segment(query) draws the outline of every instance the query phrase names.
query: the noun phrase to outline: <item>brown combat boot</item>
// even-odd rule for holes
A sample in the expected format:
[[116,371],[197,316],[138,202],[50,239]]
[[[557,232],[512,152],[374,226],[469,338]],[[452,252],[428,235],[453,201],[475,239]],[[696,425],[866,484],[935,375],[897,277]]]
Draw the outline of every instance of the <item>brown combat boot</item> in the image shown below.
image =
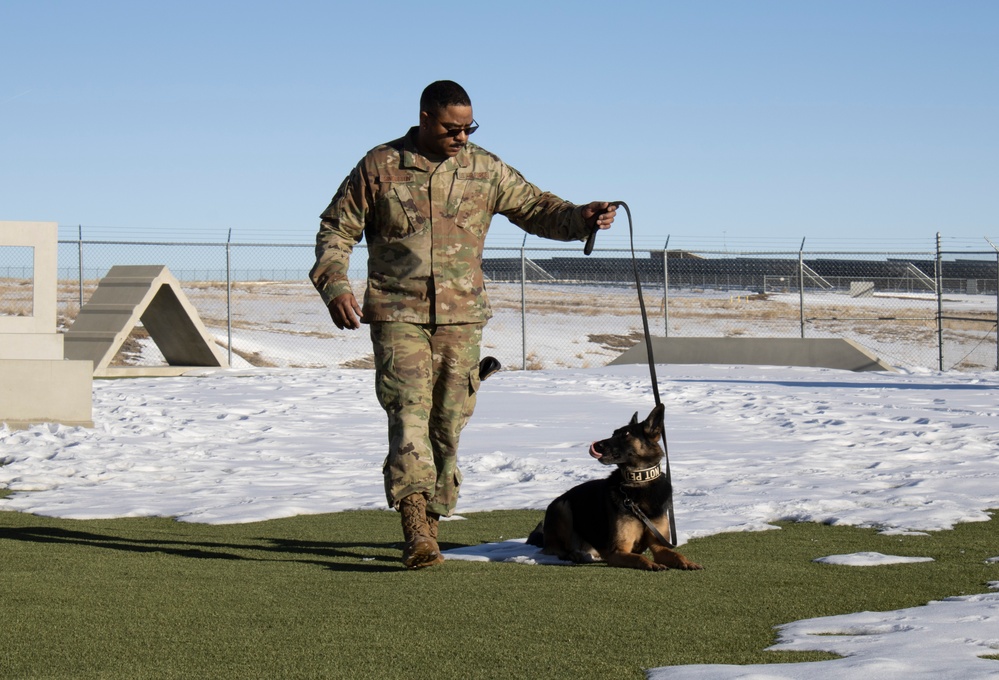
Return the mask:
[[426,516],[430,537],[435,541],[437,541],[438,535],[438,528],[440,515],[429,511],[427,511]]
[[426,499],[422,494],[416,493],[408,496],[401,501],[399,507],[402,518],[402,526],[405,539],[405,544],[403,550],[403,562],[407,569],[419,569],[442,563],[444,559],[435,540],[432,536],[426,513]]

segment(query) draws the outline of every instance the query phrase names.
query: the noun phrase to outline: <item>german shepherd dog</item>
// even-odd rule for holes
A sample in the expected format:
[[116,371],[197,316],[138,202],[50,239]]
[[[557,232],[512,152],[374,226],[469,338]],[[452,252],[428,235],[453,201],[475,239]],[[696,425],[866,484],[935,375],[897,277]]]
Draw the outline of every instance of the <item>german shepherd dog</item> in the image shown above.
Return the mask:
[[[612,437],[591,443],[589,454],[605,465],[618,465],[608,478],[586,482],[572,488],[548,505],[544,519],[527,539],[528,544],[543,548],[542,553],[578,563],[603,559],[610,566],[655,571],[674,569],[696,570],[702,568],[660,541],[647,527],[631,507],[637,507],[655,527],[661,536],[669,535],[667,503],[671,489],[669,480],[663,475],[659,464],[665,454],[659,442],[663,431],[664,406],[658,404],[643,422],[639,422],[637,411],[627,425],[614,431]],[[651,549],[652,560],[642,554]]]

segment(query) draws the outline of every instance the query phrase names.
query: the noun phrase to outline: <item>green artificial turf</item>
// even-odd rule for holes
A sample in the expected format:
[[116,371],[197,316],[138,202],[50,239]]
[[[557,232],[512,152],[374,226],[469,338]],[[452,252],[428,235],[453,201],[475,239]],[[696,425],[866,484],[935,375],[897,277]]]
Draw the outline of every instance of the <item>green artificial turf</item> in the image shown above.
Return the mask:
[[[786,523],[780,531],[726,534],[690,541],[681,552],[706,566],[705,571],[648,573],[596,565],[562,567],[456,561],[415,573],[401,569],[398,516],[391,512],[369,511],[305,516],[252,524],[196,525],[164,519],[60,520],[0,511],[0,596],[3,603],[0,677],[91,678],[415,678],[643,678],[643,669],[672,664],[816,661],[829,655],[765,652],[778,624],[819,616],[910,607],[952,595],[987,592],[986,581],[999,579],[999,565],[983,562],[997,553],[995,520],[922,536],[882,536],[869,529]],[[466,520],[442,523],[441,540],[444,549],[525,536],[541,517],[540,511],[469,513]],[[933,557],[935,562],[858,568],[815,564],[814,557],[862,551]]]

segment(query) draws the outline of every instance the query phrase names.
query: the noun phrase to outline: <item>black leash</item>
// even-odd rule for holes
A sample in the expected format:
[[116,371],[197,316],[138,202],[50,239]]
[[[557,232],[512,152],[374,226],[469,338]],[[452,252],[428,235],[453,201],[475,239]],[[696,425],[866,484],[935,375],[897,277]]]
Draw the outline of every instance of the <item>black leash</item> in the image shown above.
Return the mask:
[[[631,256],[636,287],[641,313],[649,367],[655,404],[657,406],[661,405],[650,331],[646,308],[644,301],[635,251],[633,223],[629,207],[624,201],[614,201],[614,205],[624,208],[628,218]],[[673,505],[673,495],[667,442],[665,435],[665,422],[662,433],[666,479],[669,485],[669,492],[666,503],[668,515],[671,542],[666,540],[653,526],[651,522],[637,506],[626,496],[625,506],[632,512],[649,528],[657,539],[668,547],[674,548],[677,537]],[[595,227],[584,245],[584,254],[589,255],[592,251],[599,228]]]
[[[660,544],[672,549],[676,547],[675,543],[670,541],[664,537],[634,501],[632,501],[622,489],[624,498],[623,503],[624,507],[635,515],[638,519],[644,523],[646,527],[652,534]],[[672,513],[670,513],[670,518],[672,521]]]

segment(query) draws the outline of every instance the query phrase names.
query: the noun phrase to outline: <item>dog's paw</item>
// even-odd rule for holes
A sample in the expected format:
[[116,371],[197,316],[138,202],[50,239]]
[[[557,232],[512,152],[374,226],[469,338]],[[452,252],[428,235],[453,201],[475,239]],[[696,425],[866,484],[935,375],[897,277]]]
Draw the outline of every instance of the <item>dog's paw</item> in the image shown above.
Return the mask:
[[592,564],[600,560],[590,552],[583,550],[576,550],[569,553],[564,557],[560,559],[567,559],[577,564]]
[[676,568],[684,570],[702,570],[705,568],[701,565],[686,559],[684,559]]

